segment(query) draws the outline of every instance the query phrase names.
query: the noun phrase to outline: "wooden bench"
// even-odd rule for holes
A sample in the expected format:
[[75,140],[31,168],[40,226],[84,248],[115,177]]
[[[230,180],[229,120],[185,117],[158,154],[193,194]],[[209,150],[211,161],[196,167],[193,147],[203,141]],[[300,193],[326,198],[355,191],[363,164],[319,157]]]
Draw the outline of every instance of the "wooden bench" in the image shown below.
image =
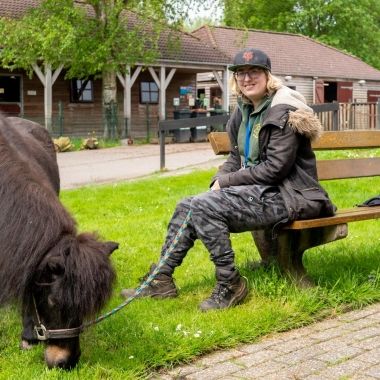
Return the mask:
[[[281,268],[301,283],[308,283],[306,272],[302,262],[303,254],[307,249],[345,238],[348,234],[348,223],[358,221],[380,218],[380,207],[354,207],[347,209],[339,209],[335,216],[305,220],[297,220],[288,225],[281,230],[276,240],[272,240],[267,231],[256,231],[252,232],[253,237],[261,256],[269,258],[278,262]],[[318,180],[328,180],[380,176],[380,157],[371,158],[355,158],[324,160],[317,160]],[[313,150],[333,150],[371,148],[380,148],[380,130],[352,130],[345,131],[324,132],[319,140],[313,143]],[[209,134],[209,140],[216,154],[228,154],[230,150],[230,142],[226,132],[214,132]],[[378,189],[373,189],[373,196],[378,195]]]

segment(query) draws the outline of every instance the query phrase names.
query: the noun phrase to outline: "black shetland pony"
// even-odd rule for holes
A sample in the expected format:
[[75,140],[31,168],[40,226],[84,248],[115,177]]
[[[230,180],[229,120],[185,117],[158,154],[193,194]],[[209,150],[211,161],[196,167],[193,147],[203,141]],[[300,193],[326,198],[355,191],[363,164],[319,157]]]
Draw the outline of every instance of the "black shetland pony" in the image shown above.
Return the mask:
[[54,146],[47,131],[38,124],[18,118],[6,118],[0,115],[0,305],[13,300],[21,300],[23,325],[21,348],[26,350],[39,341],[37,333],[46,339],[45,360],[48,366],[69,369],[76,365],[80,357],[79,332],[84,319],[97,313],[111,295],[115,274],[108,256],[118,247],[117,243],[99,241],[96,235],[88,233],[77,234],[75,222],[59,201],[58,195],[60,187],[59,174]]

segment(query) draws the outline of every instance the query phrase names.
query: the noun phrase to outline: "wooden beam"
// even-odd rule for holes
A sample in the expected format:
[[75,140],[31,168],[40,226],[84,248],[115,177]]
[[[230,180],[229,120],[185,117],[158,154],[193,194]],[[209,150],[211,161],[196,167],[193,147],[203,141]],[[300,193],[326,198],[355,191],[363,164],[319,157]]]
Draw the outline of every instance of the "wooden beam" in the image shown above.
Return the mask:
[[123,87],[124,89],[126,85],[125,82],[124,78],[120,72],[116,72],[116,74],[119,80]]
[[324,160],[317,160],[317,169],[319,181],[320,180],[345,179],[350,178],[378,176],[380,176],[380,157],[372,157],[370,158],[340,159]]
[[52,125],[52,72],[51,67],[49,64],[45,64],[45,77],[44,96],[45,108],[44,106],[45,112],[45,126],[48,131],[51,131]]
[[[142,66],[137,66],[135,70],[130,79],[130,87],[132,87],[136,80],[142,69]],[[130,73],[130,69],[129,67],[129,71]]]
[[45,76],[42,72],[40,68],[37,64],[32,64],[32,66],[37,76],[40,80],[44,87],[45,87]]
[[230,146],[231,146],[228,134],[225,132],[212,132],[208,134],[208,139],[211,145],[213,150],[216,155],[221,155],[228,154],[230,151]]
[[53,86],[55,82],[62,70],[64,66],[61,64],[54,72],[52,78],[52,84]]
[[[229,115],[215,115],[217,116],[192,118],[173,120],[164,120],[159,122],[159,130],[163,131],[179,129],[184,128],[190,128],[198,126],[210,126],[218,124],[226,124],[229,118]],[[216,131],[212,133],[217,133]],[[222,131],[218,133],[223,133]]]
[[229,95],[229,84],[228,86],[229,78],[229,72],[226,66],[225,69],[223,72],[223,109],[228,112],[229,112],[229,104],[230,106],[229,100],[230,102]]
[[333,225],[342,224],[350,222],[367,220],[376,218],[380,218],[380,207],[359,207],[347,209],[337,210],[336,215],[329,217],[325,217],[316,219],[300,220],[295,221],[288,226],[284,227],[284,229],[288,229],[299,230],[303,229],[321,227]]
[[166,80],[165,75],[166,77],[166,71],[165,67],[161,67],[160,70],[160,82],[161,86],[158,88],[160,89],[159,94],[159,119],[163,121],[166,117],[166,91],[165,84]]
[[161,84],[160,80],[157,75],[153,68],[152,67],[148,67],[148,71],[149,71],[156,84],[159,90],[160,88],[161,90]]
[[360,148],[365,148],[380,147],[380,130],[347,130],[345,131],[327,131],[323,133],[319,139],[315,141],[312,145],[315,150],[345,149]]
[[[319,139],[312,143],[313,150],[322,150],[353,149],[376,148],[380,146],[380,130],[352,130],[348,131],[332,131],[324,132]],[[213,132],[209,135],[216,141],[215,145],[219,149],[214,150],[215,154],[228,154],[230,150],[230,144],[229,144],[227,132]]]
[[165,90],[166,90],[176,71],[176,69],[174,68],[172,68],[165,80]]
[[214,70],[213,73],[214,76],[218,84],[222,91],[224,90],[223,86],[223,82],[218,72]]

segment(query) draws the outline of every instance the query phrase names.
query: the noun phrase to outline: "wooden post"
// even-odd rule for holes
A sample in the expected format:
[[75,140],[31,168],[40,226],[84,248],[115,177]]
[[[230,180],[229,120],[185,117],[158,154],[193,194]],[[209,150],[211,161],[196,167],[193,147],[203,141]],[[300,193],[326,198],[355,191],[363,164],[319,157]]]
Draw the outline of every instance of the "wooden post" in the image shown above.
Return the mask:
[[160,88],[159,95],[159,120],[165,120],[166,116],[166,90],[165,83],[166,75],[166,71],[165,67],[161,66],[160,69],[160,85],[159,90]]
[[223,110],[229,112],[229,87],[228,83],[229,79],[229,73],[227,67],[226,68],[223,73]]
[[338,131],[340,129],[339,126],[339,105],[337,102],[338,106],[337,108],[333,110],[333,129],[334,131]]
[[48,131],[52,131],[52,72],[51,67],[49,64],[45,64],[45,85],[44,90],[45,108],[44,106],[45,114],[45,126]]
[[137,66],[132,76],[131,75],[131,67],[127,65],[126,70],[125,77],[122,76],[121,73],[117,72],[117,76],[124,89],[123,109],[124,117],[124,129],[122,133],[122,138],[130,138],[131,116],[131,88],[136,80],[138,76],[141,71],[141,66]]
[[59,75],[63,68],[63,65],[61,65],[52,73],[51,65],[45,62],[45,75],[37,64],[33,64],[32,66],[36,74],[40,80],[44,87],[44,108],[45,124],[45,128],[51,132],[52,124],[52,87]]

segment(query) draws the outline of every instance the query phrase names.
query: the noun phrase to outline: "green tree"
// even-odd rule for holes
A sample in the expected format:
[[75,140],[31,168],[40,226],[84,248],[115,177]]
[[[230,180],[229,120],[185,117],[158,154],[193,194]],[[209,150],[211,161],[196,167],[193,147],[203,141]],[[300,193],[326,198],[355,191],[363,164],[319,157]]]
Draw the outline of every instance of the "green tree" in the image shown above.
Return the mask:
[[[38,69],[37,64],[56,70],[63,66],[66,68],[66,78],[85,78],[91,75],[101,76],[103,80],[103,108],[106,115],[117,101],[116,86],[116,72],[125,72],[127,67],[140,62],[148,64],[158,58],[158,40],[161,32],[170,25],[172,30],[181,25],[189,10],[201,0],[186,0],[182,1],[168,0],[85,0],[78,2],[71,0],[43,0],[38,8],[30,8],[21,19],[0,19],[0,37],[2,48],[0,55],[0,65],[11,70],[21,68],[32,74],[33,68]],[[105,137],[108,137],[109,126],[105,123]]]
[[296,33],[305,35],[358,56],[366,62],[380,69],[380,1],[375,0],[273,0],[269,3],[264,0],[222,0],[225,8],[225,25],[240,27]]

